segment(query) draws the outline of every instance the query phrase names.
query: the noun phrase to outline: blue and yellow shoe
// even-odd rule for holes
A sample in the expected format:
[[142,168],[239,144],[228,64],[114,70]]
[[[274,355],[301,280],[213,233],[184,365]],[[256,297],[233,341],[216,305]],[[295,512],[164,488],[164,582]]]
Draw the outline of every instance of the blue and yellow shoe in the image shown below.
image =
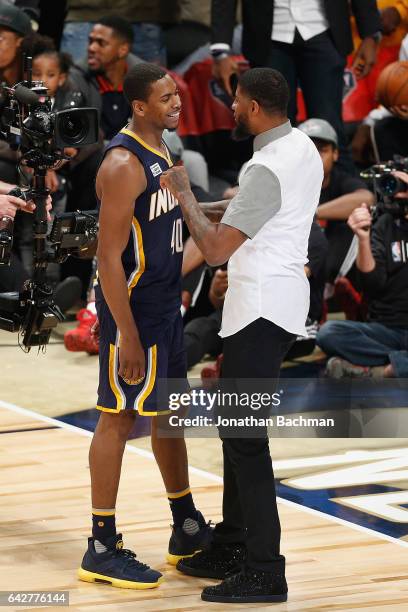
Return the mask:
[[119,588],[140,589],[149,589],[157,587],[163,581],[163,577],[161,573],[150,568],[136,559],[136,554],[130,550],[123,548],[122,534],[118,534],[106,541],[107,550],[98,554],[95,550],[94,540],[92,537],[88,538],[88,549],[85,554],[78,572],[78,576],[81,581],[92,582],[107,583]]
[[[175,566],[182,559],[191,557],[196,553],[209,547],[212,541],[213,528],[210,522],[206,523],[202,514],[197,511],[198,532],[192,534],[188,533],[190,525],[179,527],[172,526],[172,533],[169,542],[168,552],[166,558],[168,563]],[[188,518],[186,522],[192,520]]]

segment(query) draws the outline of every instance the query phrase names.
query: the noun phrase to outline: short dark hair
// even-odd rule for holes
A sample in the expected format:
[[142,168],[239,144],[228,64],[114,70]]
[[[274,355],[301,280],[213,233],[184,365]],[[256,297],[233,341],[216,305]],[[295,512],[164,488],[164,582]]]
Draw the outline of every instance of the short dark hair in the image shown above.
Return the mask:
[[247,96],[256,101],[267,114],[286,114],[290,95],[287,81],[280,72],[274,69],[265,67],[261,67],[248,70],[241,75],[238,82],[240,87]]
[[111,16],[106,16],[99,19],[96,23],[112,29],[117,37],[118,37],[130,44],[131,46],[134,40],[134,35],[132,26],[130,22],[123,18],[118,16],[113,15]]
[[165,77],[167,73],[167,71],[155,64],[144,62],[134,66],[127,74],[125,78],[123,87],[125,96],[131,106],[133,100],[138,100],[147,101],[150,94],[153,83]]

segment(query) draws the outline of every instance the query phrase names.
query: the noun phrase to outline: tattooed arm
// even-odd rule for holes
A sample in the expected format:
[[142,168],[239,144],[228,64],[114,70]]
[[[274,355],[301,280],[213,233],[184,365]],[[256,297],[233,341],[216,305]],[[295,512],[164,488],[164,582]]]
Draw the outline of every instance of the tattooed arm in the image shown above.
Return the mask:
[[[192,193],[187,173],[183,166],[174,166],[161,175],[161,186],[168,189],[177,199],[182,210],[191,235],[209,265],[216,266],[225,263],[230,257],[247,239],[247,235],[235,228],[221,223],[213,223],[208,219]],[[207,212],[212,205],[216,209],[218,204],[222,205],[225,203],[205,204]],[[218,206],[218,214],[221,215],[222,206]]]

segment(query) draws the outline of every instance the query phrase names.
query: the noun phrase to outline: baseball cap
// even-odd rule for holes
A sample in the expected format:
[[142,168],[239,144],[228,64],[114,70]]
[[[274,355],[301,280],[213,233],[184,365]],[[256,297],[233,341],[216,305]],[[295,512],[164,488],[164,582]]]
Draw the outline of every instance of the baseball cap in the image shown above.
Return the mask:
[[24,36],[32,32],[31,20],[27,14],[19,8],[12,5],[0,5],[0,27],[4,27]]
[[336,132],[332,126],[325,120],[317,118],[311,118],[302,123],[297,128],[302,131],[306,134],[313,139],[320,139],[334,144],[337,148],[338,144],[338,138]]

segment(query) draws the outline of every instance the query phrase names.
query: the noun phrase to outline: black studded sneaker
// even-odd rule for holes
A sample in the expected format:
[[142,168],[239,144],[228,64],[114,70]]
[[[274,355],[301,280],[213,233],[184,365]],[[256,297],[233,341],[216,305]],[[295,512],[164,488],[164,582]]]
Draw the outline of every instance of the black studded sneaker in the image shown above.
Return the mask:
[[88,538],[88,549],[84,557],[78,572],[79,579],[83,581],[110,584],[115,587],[134,589],[148,589],[157,587],[163,580],[162,574],[137,560],[135,553],[130,550],[123,548],[122,534],[118,534],[107,540],[106,545],[107,550],[98,554],[95,549],[94,538]]
[[232,603],[264,603],[283,602],[287,600],[287,584],[284,574],[279,574],[243,567],[240,571],[227,577],[221,584],[204,588],[201,595],[202,600],[211,602]]
[[189,558],[183,559],[177,563],[177,570],[185,574],[197,577],[223,579],[231,572],[239,570],[241,566],[245,561],[246,555],[246,549],[244,545],[240,544],[221,544],[213,543],[208,549],[200,552]]
[[207,548],[211,543],[212,539],[213,529],[210,522],[206,523],[205,519],[201,513],[197,510],[197,515],[198,531],[192,535],[188,534],[182,527],[177,527],[172,526],[172,533],[169,542],[168,552],[166,558],[168,563],[175,566],[181,559],[191,557],[196,553]]

